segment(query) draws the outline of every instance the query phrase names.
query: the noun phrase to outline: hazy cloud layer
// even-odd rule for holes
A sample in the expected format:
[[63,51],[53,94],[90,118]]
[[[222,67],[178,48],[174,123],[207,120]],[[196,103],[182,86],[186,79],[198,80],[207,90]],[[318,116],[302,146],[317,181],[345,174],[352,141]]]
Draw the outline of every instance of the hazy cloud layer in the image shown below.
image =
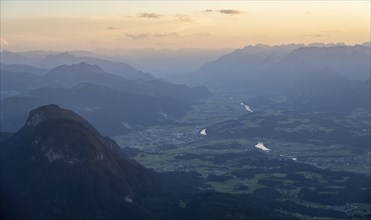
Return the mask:
[[106,29],[109,30],[118,30],[118,28],[114,26],[107,26]]
[[142,18],[156,19],[162,17],[162,16],[161,14],[151,13],[139,13],[137,16],[137,17]]
[[230,9],[221,9],[223,10],[218,10],[219,13],[224,14],[229,14],[233,15],[242,14],[243,12],[238,10]]
[[239,10],[231,9],[223,9],[217,10],[209,9],[205,9],[207,10],[203,10],[205,11],[203,12],[210,13],[216,12],[222,14],[234,15],[243,14],[244,12]]
[[131,39],[135,40],[139,40],[149,38],[149,34],[148,33],[144,33],[134,34],[126,33],[125,36]]
[[212,36],[212,33],[208,32],[201,32],[189,34],[184,34],[176,32],[160,32],[158,33],[134,33],[136,34],[130,33],[125,33],[125,36],[133,40],[139,40],[151,38],[172,38],[191,37],[208,37]]
[[175,21],[180,22],[192,22],[192,18],[190,16],[182,14],[179,14],[175,15]]
[[126,33],[125,36],[129,38],[134,40],[138,40],[151,38],[155,38],[172,37],[180,37],[180,34],[176,32],[164,32],[160,33],[140,33],[134,34]]
[[327,37],[330,35],[328,34],[307,34],[303,36],[308,37],[315,37],[313,38]]
[[152,37],[161,37],[159,38],[166,37],[180,37],[180,34],[176,32],[166,32],[162,33],[159,33],[151,34]]

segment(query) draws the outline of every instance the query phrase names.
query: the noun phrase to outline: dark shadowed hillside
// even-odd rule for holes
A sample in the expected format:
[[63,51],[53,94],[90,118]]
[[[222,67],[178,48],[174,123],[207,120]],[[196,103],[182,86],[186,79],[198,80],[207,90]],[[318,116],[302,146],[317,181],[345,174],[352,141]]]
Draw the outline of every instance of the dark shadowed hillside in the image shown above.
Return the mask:
[[[185,177],[182,184],[176,176],[172,181],[172,175],[162,176],[147,169],[124,156],[116,144],[111,140],[103,137],[84,119],[70,110],[63,109],[55,105],[46,105],[31,111],[24,127],[2,143],[1,152],[1,219],[123,219],[211,219],[217,216],[223,219],[287,219],[293,219],[292,217],[273,211],[277,204],[272,201],[264,202],[253,196],[235,196],[212,192],[195,194],[197,190],[192,191],[193,185],[182,185],[187,182]],[[180,200],[189,203],[186,207],[177,206]]]
[[96,130],[85,120],[71,111],[62,109],[55,105],[48,105],[36,109],[31,112],[24,127],[5,142],[1,149],[1,199],[3,217],[21,219],[51,219],[82,218],[86,219],[97,218],[115,218],[121,215],[129,217],[147,215],[138,204],[142,196],[152,196],[160,193],[159,187],[153,174],[135,162],[121,156],[118,149],[106,143]]

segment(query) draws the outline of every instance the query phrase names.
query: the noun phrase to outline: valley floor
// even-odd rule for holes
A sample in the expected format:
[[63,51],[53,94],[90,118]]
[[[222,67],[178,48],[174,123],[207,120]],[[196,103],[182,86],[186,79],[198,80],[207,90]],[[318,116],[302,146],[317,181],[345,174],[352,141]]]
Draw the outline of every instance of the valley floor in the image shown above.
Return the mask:
[[[355,136],[360,136],[369,133],[369,120],[363,120],[370,117],[369,113],[359,110],[355,111],[348,115],[339,117],[320,113],[306,113],[296,114],[293,106],[285,102],[285,97],[279,97],[272,99],[270,104],[248,101],[257,99],[234,94],[217,94],[212,98],[193,106],[193,110],[172,125],[150,127],[139,131],[133,131],[126,135],[113,137],[129,156],[145,166],[160,172],[179,171],[197,172],[204,181],[205,188],[227,193],[264,193],[264,189],[272,189],[267,195],[277,192],[281,195],[278,199],[288,206],[304,206],[310,208],[306,211],[302,208],[298,214],[293,207],[291,214],[304,219],[310,219],[314,216],[325,219],[360,218],[371,214],[371,201],[367,197],[363,200],[358,198],[352,199],[347,198],[350,189],[355,194],[369,193],[371,189],[370,178],[371,161],[369,147],[352,146],[342,143],[328,143],[325,138],[319,137],[315,140],[300,141],[283,138],[277,138],[273,135],[262,133],[258,135],[226,135],[233,133],[233,129],[243,128],[247,130],[257,128],[272,128],[276,131],[283,131],[288,134],[301,135],[307,132],[317,132],[330,133],[338,128],[333,126],[339,123]],[[262,142],[270,151],[264,151],[255,147],[258,142]],[[248,103],[253,112],[248,112],[240,103]],[[278,116],[279,120],[272,120],[267,124],[264,119]],[[202,129],[206,129],[206,135],[199,134]],[[234,126],[235,120],[239,123]]]

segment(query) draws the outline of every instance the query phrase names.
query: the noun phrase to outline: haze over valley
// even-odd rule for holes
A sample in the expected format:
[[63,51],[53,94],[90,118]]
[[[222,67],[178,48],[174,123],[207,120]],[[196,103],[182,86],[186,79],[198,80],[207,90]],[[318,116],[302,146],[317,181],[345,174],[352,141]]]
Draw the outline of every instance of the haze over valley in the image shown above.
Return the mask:
[[213,1],[189,2],[184,1],[166,2],[150,1],[144,2],[118,1],[34,2],[1,1],[0,82],[0,144],[0,219],[272,219],[371,219],[371,108],[371,87],[370,1],[295,2]]

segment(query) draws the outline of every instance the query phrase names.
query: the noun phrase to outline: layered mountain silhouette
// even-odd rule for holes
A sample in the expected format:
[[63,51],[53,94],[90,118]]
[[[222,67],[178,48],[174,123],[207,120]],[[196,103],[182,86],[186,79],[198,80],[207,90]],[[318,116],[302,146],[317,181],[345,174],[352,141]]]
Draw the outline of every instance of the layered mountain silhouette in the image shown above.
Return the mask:
[[[175,175],[177,180],[173,182],[169,176],[162,176],[145,168],[124,156],[115,142],[100,135],[91,124],[75,113],[69,110],[61,108],[56,105],[46,105],[32,110],[23,128],[1,143],[1,219],[190,219],[210,219],[216,217],[226,219],[292,219],[292,217],[274,211],[278,206],[273,202],[263,202],[259,199],[249,195],[243,196],[237,196],[214,192],[198,193],[196,189],[191,193],[192,185],[182,185],[179,180],[179,176]],[[178,206],[180,199],[184,199],[190,204],[183,208]],[[186,183],[187,176],[183,175],[182,182]]]
[[4,64],[21,64],[32,65],[34,64],[36,60],[35,58],[31,58],[15,52],[11,52],[6,50],[3,51],[2,50],[0,54],[1,58],[1,63]]
[[19,53],[7,51],[3,51],[1,54],[3,64],[25,64],[33,66],[36,68],[47,69],[51,69],[61,65],[68,65],[77,64],[82,62],[86,62],[95,65],[99,65],[106,72],[119,75],[124,77],[128,79],[136,79],[151,80],[156,79],[148,73],[138,70],[126,63],[91,57],[85,56],[75,56],[67,52],[61,53],[50,52],[44,51],[35,51]]
[[1,93],[1,99],[17,95],[26,94],[30,90],[42,87],[46,85],[45,80],[41,76],[26,72],[14,72],[3,69],[1,69],[0,73],[1,81],[0,79]]
[[365,80],[370,78],[370,63],[371,55],[370,47],[359,45],[354,46],[346,46],[324,47],[301,47],[291,52],[283,59],[279,63],[277,67],[277,71],[283,71],[295,73],[305,72],[308,73],[325,70],[329,70],[348,79],[356,79]]
[[[201,98],[207,97],[211,95],[209,91],[204,87],[190,88],[184,85],[177,85],[156,79],[150,80],[129,80],[119,75],[108,73],[97,65],[92,65],[85,62],[81,62],[77,64],[56,66],[43,76],[36,76],[30,73],[22,73],[7,71],[1,71],[2,83],[5,87],[2,87],[2,92],[23,91],[36,88],[47,87],[71,87],[81,83],[90,83],[107,87],[122,91],[140,95],[147,95],[159,97],[173,97],[173,98],[188,102]],[[28,79],[32,77],[32,81]]]
[[212,83],[221,84],[218,80],[226,80],[229,82],[238,81],[242,79],[253,79],[257,75],[262,75],[265,77],[270,74],[273,75],[279,75],[282,77],[288,77],[316,72],[326,74],[325,69],[350,79],[359,79],[364,80],[370,78],[370,48],[362,45],[351,46],[329,45],[306,46],[292,44],[294,45],[271,46],[263,45],[249,46],[234,51],[206,64],[196,71],[197,76],[202,80],[208,80]]
[[41,75],[45,74],[48,70],[39,68],[33,66],[22,64],[2,64],[4,63],[0,64],[0,70],[2,71],[6,71],[22,73],[29,73],[37,75]]
[[[167,99],[173,99],[176,101],[171,105],[177,105],[177,101],[185,102],[189,104],[198,99],[207,97],[212,94],[204,87],[190,88],[184,85],[176,85],[153,77],[149,74],[136,69],[126,63],[85,56],[75,56],[69,53],[59,53],[44,51],[35,51],[16,53],[14,52],[4,51],[0,53],[2,58],[1,71],[1,100],[15,96],[29,96],[30,91],[41,88],[47,87],[56,88],[54,87],[70,88],[76,86],[81,83],[88,83],[106,87],[112,89],[125,93],[129,93],[142,96],[148,96]],[[49,104],[44,102],[40,102],[36,104]],[[50,69],[49,71],[40,68]]]
[[190,104],[196,100],[210,96],[212,94],[204,87],[190,88],[184,85],[178,85],[158,80],[128,80],[118,75],[107,73],[98,66],[83,62],[76,64],[59,66],[51,70],[46,74],[41,76],[30,73],[13,72],[1,70],[1,99],[2,124],[1,131],[15,131],[22,127],[22,123],[27,117],[29,111],[41,105],[55,103],[74,110],[86,117],[97,127],[99,131],[105,134],[115,135],[124,133],[137,126],[153,125],[170,121],[176,117],[180,116],[190,109]]
[[106,87],[88,83],[82,83],[71,88],[43,88],[34,90],[27,96],[10,97],[1,101],[2,123],[1,131],[16,131],[22,127],[24,122],[27,118],[28,112],[39,106],[54,103],[73,110],[77,112],[86,118],[102,133],[108,135],[116,135],[125,133],[140,126],[156,125],[167,123],[172,123],[172,120],[184,114],[190,107],[185,103],[175,99],[138,95],[131,93],[123,92]]
[[122,76],[127,79],[132,79],[136,80],[140,79],[145,80],[154,80],[155,78],[151,75],[149,73],[145,73],[125,63],[121,62],[116,62],[102,59],[83,56],[84,57],[78,57],[66,52],[54,55],[49,55],[40,61],[40,64],[42,67],[50,69],[62,65],[70,65],[79,63],[84,62],[94,65],[98,65],[106,72]]
[[194,81],[196,77],[198,83],[204,83],[213,88],[253,95],[270,97],[277,96],[285,96],[291,101],[298,101],[297,106],[317,106],[318,110],[345,111],[356,108],[364,108],[369,109],[370,103],[370,87],[369,83],[370,77],[370,48],[362,45],[351,46],[337,45],[290,45],[276,46],[256,45],[237,50],[205,65],[189,78]]
[[205,87],[191,88],[184,85],[177,85],[158,80],[128,80],[118,75],[107,73],[97,65],[93,65],[83,62],[76,64],[59,66],[49,71],[45,76],[45,77],[51,84],[54,83],[58,86],[73,86],[83,82],[93,83],[98,85],[102,85],[122,91],[129,92],[134,94],[155,96],[160,97],[171,97],[185,101],[191,101],[200,98],[207,97],[211,94]]

